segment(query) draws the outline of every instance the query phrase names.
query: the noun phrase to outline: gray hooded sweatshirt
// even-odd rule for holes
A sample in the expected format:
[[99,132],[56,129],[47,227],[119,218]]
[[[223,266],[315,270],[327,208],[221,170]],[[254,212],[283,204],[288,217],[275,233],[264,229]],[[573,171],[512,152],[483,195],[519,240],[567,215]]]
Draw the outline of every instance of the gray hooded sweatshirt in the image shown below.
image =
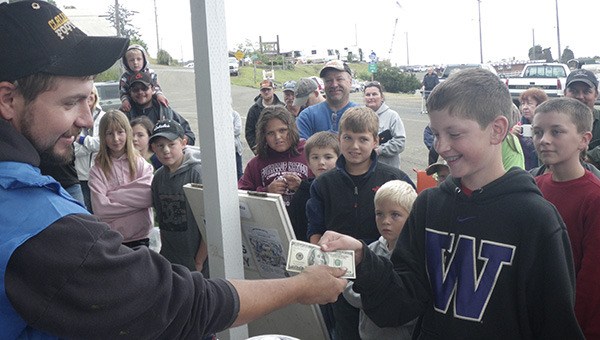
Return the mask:
[[202,239],[199,229],[183,190],[184,185],[190,183],[202,183],[201,164],[201,154],[198,148],[186,147],[184,151],[184,159],[180,167],[174,172],[170,172],[168,167],[163,166],[156,171],[151,185],[153,200],[153,205],[160,230],[162,246],[160,253],[172,263],[183,265],[195,272],[195,257]]

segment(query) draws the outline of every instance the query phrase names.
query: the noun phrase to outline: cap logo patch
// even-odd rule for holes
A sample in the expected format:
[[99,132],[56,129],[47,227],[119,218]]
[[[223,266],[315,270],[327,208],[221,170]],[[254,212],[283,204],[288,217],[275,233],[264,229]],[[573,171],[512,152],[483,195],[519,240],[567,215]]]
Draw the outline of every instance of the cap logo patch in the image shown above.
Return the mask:
[[156,125],[154,128],[154,130],[155,132],[160,129],[164,128],[168,128],[171,126],[167,123],[163,123],[163,124]]
[[61,12],[52,19],[47,22],[50,28],[54,30],[57,35],[61,40],[65,38],[70,32],[72,32],[75,26],[65,14]]

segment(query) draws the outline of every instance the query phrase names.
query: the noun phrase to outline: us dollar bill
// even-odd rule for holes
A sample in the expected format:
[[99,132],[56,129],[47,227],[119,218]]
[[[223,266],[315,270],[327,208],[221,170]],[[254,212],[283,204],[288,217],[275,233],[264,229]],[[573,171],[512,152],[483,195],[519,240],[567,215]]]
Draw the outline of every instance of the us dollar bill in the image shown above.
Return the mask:
[[323,252],[318,245],[296,240],[291,240],[290,242],[286,266],[286,270],[292,272],[301,272],[307,267],[313,265],[327,265],[333,267],[344,267],[348,269],[342,278],[352,279],[356,278],[355,270],[354,251],[352,250],[340,250],[328,252]]

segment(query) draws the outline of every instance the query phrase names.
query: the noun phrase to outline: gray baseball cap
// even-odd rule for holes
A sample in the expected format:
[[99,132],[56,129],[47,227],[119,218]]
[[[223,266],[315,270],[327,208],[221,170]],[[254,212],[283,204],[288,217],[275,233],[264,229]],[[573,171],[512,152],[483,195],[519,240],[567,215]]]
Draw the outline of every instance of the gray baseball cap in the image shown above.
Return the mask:
[[314,79],[308,78],[301,78],[297,83],[294,91],[295,93],[295,99],[293,105],[300,107],[305,105],[308,100],[310,94],[318,89],[318,85]]

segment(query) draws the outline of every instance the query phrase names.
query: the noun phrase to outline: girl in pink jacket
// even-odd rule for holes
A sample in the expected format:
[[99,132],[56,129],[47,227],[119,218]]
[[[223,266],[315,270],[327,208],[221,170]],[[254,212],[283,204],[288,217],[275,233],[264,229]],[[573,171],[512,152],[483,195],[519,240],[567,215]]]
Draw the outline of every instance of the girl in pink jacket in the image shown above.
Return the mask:
[[105,114],[100,121],[99,129],[100,149],[90,170],[89,183],[93,210],[95,215],[124,237],[123,244],[132,248],[142,245],[149,246],[149,234],[153,226],[151,186],[153,175],[153,167],[140,156],[133,146],[132,129],[126,116],[121,111],[113,110]]

